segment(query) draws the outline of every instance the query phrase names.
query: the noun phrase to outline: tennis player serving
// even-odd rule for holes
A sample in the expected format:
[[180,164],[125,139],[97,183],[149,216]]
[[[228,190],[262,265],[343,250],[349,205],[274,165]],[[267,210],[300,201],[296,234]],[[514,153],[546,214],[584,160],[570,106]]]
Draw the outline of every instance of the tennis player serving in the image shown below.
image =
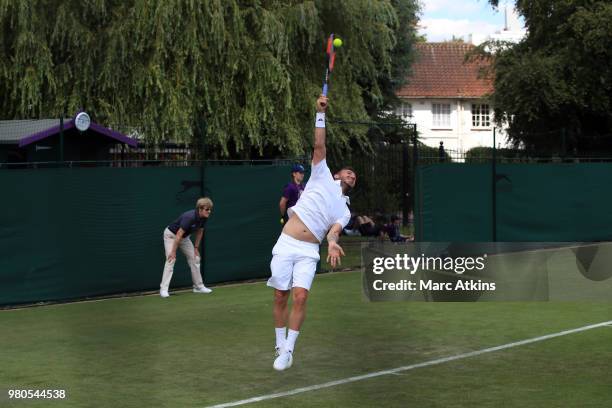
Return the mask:
[[[328,98],[322,95],[316,101],[316,115],[311,176],[304,190],[296,204],[288,210],[289,219],[272,251],[271,276],[266,285],[275,288],[273,312],[276,336],[276,348],[277,356],[273,365],[274,369],[281,371],[291,367],[296,340],[305,317],[307,299],[319,259],[319,247],[326,236],[328,244],[328,254],[327,261],[334,267],[340,264],[344,252],[338,243],[341,232],[350,219],[347,194],[355,185],[356,175],[352,168],[346,166],[333,175],[326,162],[326,140],[325,115],[328,105]],[[290,292],[294,293],[291,312],[287,311]],[[286,334],[287,323],[289,329]]]

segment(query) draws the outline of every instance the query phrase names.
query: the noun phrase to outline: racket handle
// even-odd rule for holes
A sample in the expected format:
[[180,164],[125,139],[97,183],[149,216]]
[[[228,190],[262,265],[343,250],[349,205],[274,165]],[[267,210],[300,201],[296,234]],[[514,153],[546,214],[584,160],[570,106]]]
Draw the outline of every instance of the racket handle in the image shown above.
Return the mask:
[[322,93],[325,96],[327,96],[328,90],[328,85],[326,82],[323,86]]

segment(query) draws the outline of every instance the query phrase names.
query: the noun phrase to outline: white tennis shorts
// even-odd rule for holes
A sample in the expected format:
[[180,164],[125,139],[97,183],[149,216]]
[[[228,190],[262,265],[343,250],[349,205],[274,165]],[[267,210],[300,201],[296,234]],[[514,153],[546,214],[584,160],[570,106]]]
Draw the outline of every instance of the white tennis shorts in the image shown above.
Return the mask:
[[317,264],[320,258],[319,253],[319,244],[302,241],[293,238],[288,235],[282,233],[272,251],[273,258],[270,265],[271,271],[271,276],[267,283],[268,286],[273,287],[279,290],[289,290],[293,287],[300,287],[309,290],[315,275]]

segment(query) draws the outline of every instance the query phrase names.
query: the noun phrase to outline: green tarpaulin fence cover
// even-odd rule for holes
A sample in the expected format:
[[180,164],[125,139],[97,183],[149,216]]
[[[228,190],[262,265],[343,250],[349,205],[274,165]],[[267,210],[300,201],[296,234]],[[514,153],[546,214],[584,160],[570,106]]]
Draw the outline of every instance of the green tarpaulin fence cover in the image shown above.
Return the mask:
[[[0,202],[0,305],[5,305],[70,299],[146,290],[159,289],[164,260],[162,233],[165,227],[181,213],[192,208],[202,193],[202,171],[199,166],[189,167],[114,168],[108,167],[6,170],[0,172],[2,195]],[[271,250],[280,232],[278,204],[283,187],[290,179],[290,165],[207,165],[205,169],[205,193],[214,200],[214,210],[206,229],[203,268],[206,283],[268,277]],[[179,253],[172,283],[174,287],[191,285],[191,278],[184,257]]]
[[495,217],[493,203],[492,166],[488,164],[454,164],[419,165],[417,172],[416,213],[417,236],[420,241],[488,242],[493,239],[493,224],[495,220],[496,242],[550,242],[607,241],[612,240],[612,164],[606,163],[534,164],[496,164]]

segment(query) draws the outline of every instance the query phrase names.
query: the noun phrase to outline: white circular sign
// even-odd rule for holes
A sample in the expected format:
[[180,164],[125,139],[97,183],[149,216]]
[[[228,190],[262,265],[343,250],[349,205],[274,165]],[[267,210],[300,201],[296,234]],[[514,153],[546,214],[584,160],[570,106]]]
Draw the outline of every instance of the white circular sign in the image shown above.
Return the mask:
[[80,131],[86,131],[89,127],[91,123],[91,121],[89,115],[85,112],[81,112],[76,116],[75,120],[75,124],[76,128]]

